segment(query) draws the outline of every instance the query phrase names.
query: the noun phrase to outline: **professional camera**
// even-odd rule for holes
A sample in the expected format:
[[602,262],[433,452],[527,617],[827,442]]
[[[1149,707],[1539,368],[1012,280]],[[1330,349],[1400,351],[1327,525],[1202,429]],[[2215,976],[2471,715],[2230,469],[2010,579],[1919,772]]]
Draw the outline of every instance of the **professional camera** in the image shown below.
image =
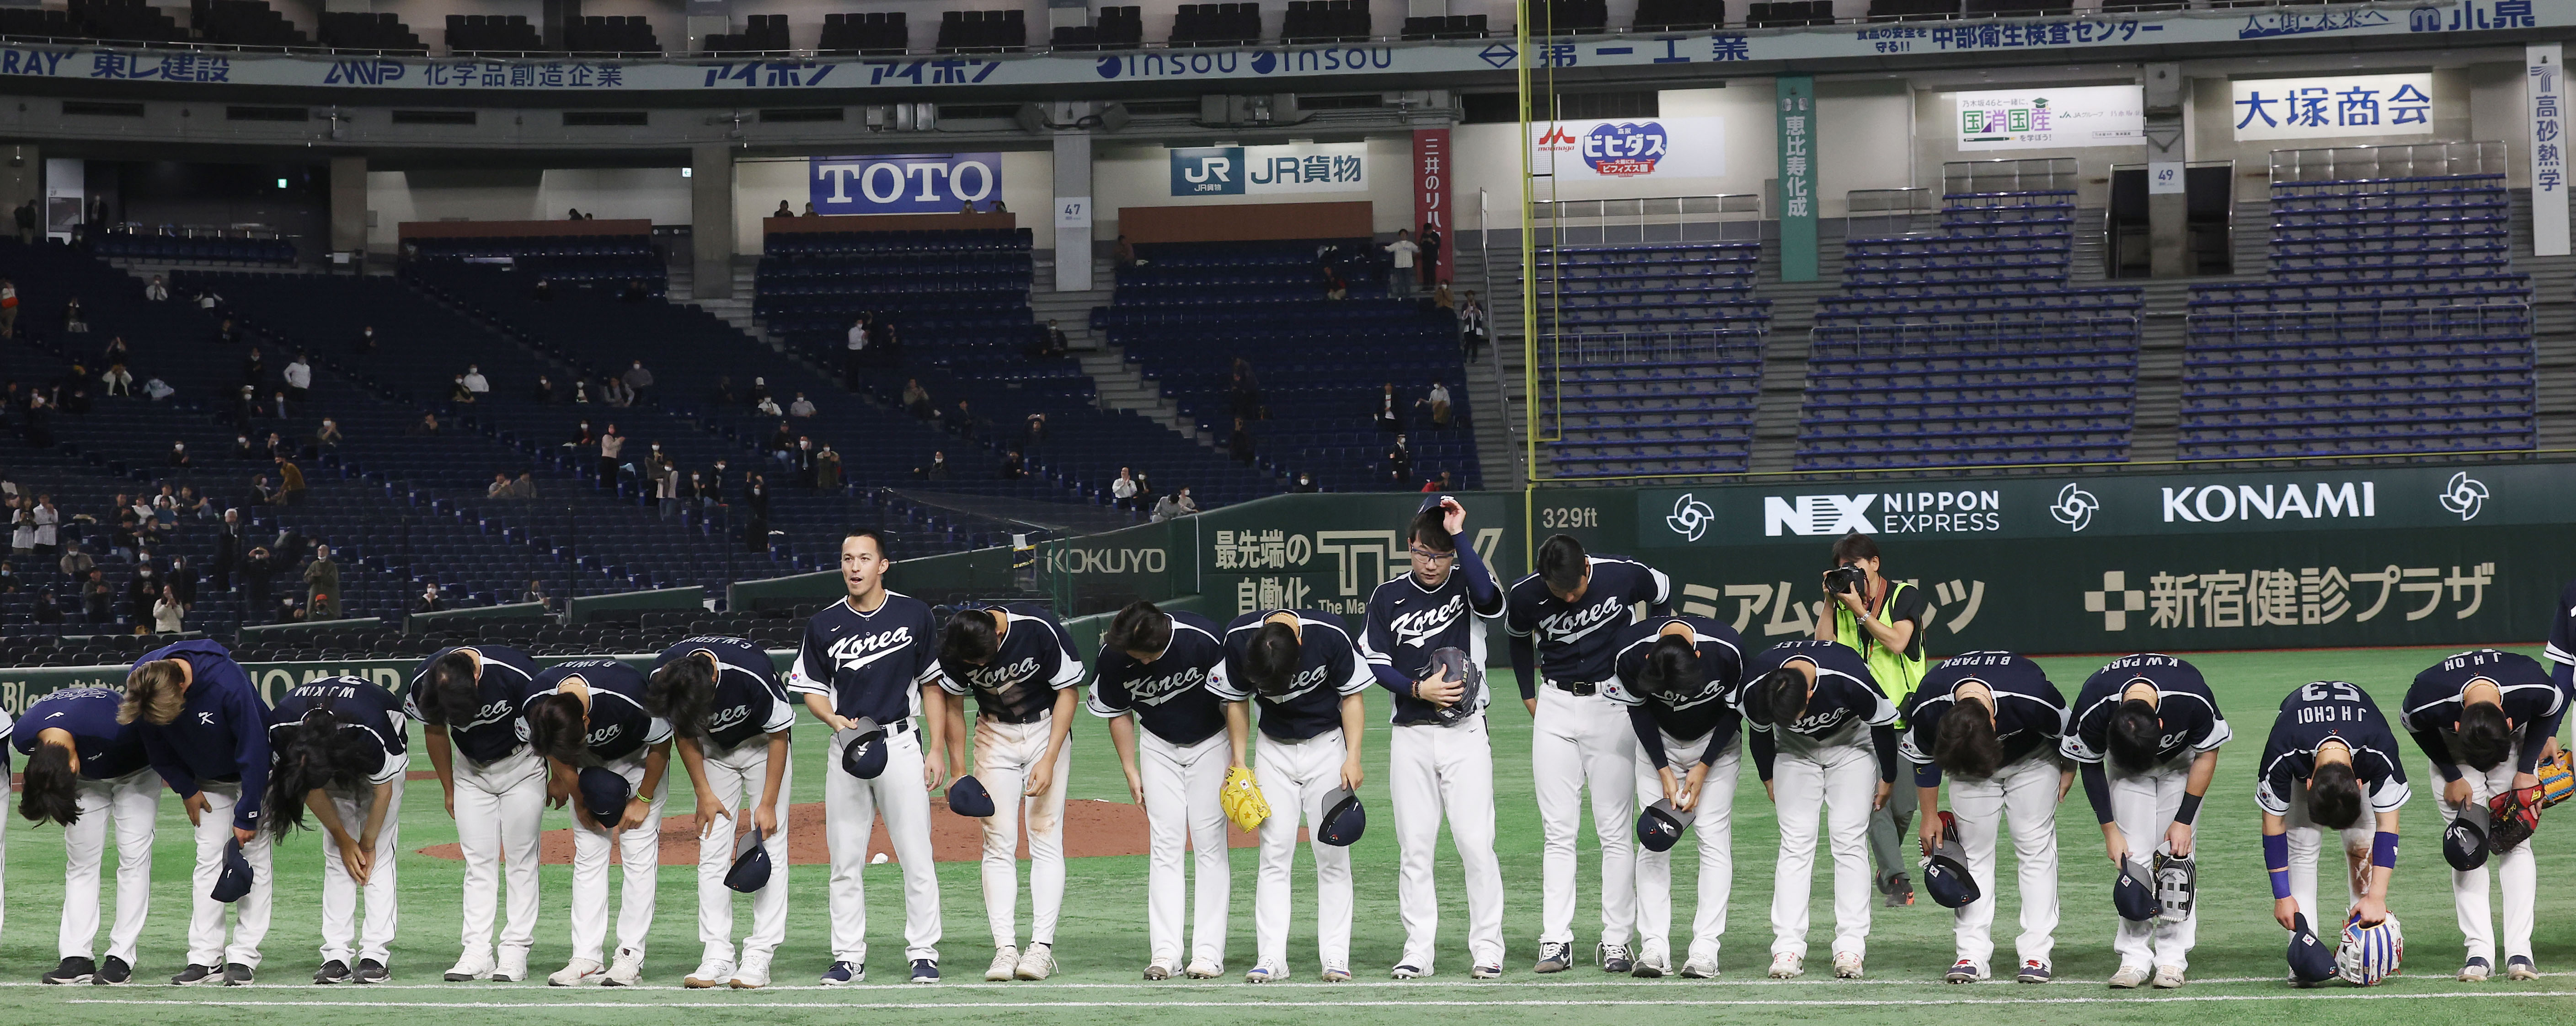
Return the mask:
[[1835,594],[1847,594],[1852,593],[1867,580],[1867,572],[1860,567],[1846,563],[1826,572],[1824,578],[1827,589]]

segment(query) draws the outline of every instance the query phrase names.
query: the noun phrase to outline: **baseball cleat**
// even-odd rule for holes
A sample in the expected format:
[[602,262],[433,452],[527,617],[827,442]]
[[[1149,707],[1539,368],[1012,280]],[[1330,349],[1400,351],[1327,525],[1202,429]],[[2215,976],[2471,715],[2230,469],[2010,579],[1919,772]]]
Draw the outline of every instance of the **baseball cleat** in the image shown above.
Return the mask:
[[2539,975],[2531,958],[2527,956],[2517,955],[2508,957],[2507,970],[2507,979],[2516,981],[2538,979]]
[[1542,942],[1540,957],[1534,967],[1534,972],[1544,974],[1564,971],[1571,966],[1570,945],[1563,943]]
[[247,986],[253,984],[255,976],[253,968],[246,964],[235,962],[227,962],[222,969],[224,986]]
[[2043,984],[2053,981],[2053,969],[2049,964],[2035,960],[2024,960],[2016,977],[2017,982],[2027,984]]
[[1014,972],[1015,979],[1026,981],[1042,981],[1048,978],[1056,968],[1055,960],[1051,957],[1052,945],[1044,943],[1034,943],[1022,955]]
[[1012,979],[1019,962],[1019,954],[1017,948],[1005,946],[996,949],[996,953],[984,977],[987,982],[1004,982]]
[[1708,979],[1717,977],[1719,973],[1718,961],[1714,953],[1704,955],[1695,954],[1687,960],[1681,968],[1679,975],[1689,979]]
[[1352,979],[1352,975],[1345,965],[1326,964],[1323,968],[1321,975],[1321,981],[1328,983],[1346,983]]
[[725,986],[732,977],[735,968],[730,962],[708,959],[684,978],[684,987],[690,989],[707,989]]
[[2115,989],[2134,989],[2145,985],[2150,978],[2151,973],[2148,968],[2137,966],[2123,966],[2108,980],[2108,987]]
[[1943,975],[1944,982],[1951,984],[1963,984],[1975,982],[1987,977],[1988,972],[1971,960],[1962,958],[1956,961]]
[[1649,979],[1660,978],[1670,974],[1672,969],[1666,944],[1660,940],[1642,945],[1629,972],[1632,977]]
[[491,973],[491,979],[497,982],[523,982],[530,978],[527,962],[527,950],[523,948],[503,948],[499,954],[498,964]]
[[1904,875],[1900,874],[1891,878],[1884,887],[1886,907],[1902,907],[1911,906],[1915,901],[1915,893],[1909,879]]
[[640,984],[642,950],[630,948],[620,948],[614,955],[609,969],[600,983],[604,986],[615,986],[619,987],[634,986]]
[[1390,973],[1391,978],[1397,980],[1407,980],[1419,978],[1427,974],[1420,968],[1411,964],[1402,964],[1393,967]]
[[219,985],[223,983],[221,967],[198,964],[191,964],[170,979],[171,984],[182,986],[205,985]]
[[2184,971],[2181,967],[2173,965],[2161,965],[2156,968],[2152,982],[2154,987],[2160,989],[2175,989],[2183,987],[2186,982]]
[[1285,979],[1287,975],[1284,970],[1273,966],[1257,965],[1245,973],[1245,982],[1258,984],[1273,982]]
[[1498,963],[1475,965],[1471,971],[1471,979],[1484,980],[1499,978],[1502,974],[1502,966]]
[[820,978],[820,985],[829,987],[847,985],[865,981],[865,972],[863,964],[846,961],[835,961]]
[[2468,959],[2455,978],[2461,982],[2484,982],[2490,978],[2492,967],[2488,959],[2480,957],[2473,957]]
[[771,956],[766,953],[747,953],[738,969],[733,973],[728,981],[728,986],[733,989],[758,989],[767,987],[770,982]]
[[464,982],[491,978],[494,974],[496,967],[493,957],[488,951],[470,951],[463,954],[458,962],[443,973],[443,980],[447,982]]
[[1624,974],[1631,972],[1635,964],[1635,960],[1630,949],[1625,944],[1612,944],[1604,942],[1596,946],[1596,961],[1606,973]]
[[911,964],[911,982],[918,984],[935,984],[940,981],[941,975],[937,962],[933,959],[912,959]]
[[1169,963],[1158,961],[1150,964],[1143,972],[1143,979],[1150,981],[1157,981],[1168,980],[1175,974],[1173,969]]
[[1804,975],[1802,956],[1788,952],[1775,953],[1768,972],[1769,977],[1776,979],[1790,979]]
[[1185,973],[1190,979],[1212,979],[1222,975],[1224,971],[1222,964],[1214,961],[1198,960],[1190,963]]
[[547,977],[548,986],[563,987],[598,983],[604,967],[594,959],[574,958],[565,967]]
[[70,985],[90,983],[96,975],[93,960],[87,957],[73,956],[63,958],[56,968],[41,977],[41,982],[50,985]]
[[344,983],[351,979],[351,971],[346,962],[334,958],[322,964],[314,976],[313,983],[325,985]]
[[389,978],[389,969],[386,964],[376,959],[362,958],[352,977],[357,984],[373,984],[386,982]]
[[112,986],[125,985],[132,981],[132,966],[123,959],[115,956],[109,956],[101,965],[92,982],[96,985]]
[[1862,979],[1864,974],[1863,956],[1853,952],[1839,952],[1833,957],[1833,969],[1837,979]]

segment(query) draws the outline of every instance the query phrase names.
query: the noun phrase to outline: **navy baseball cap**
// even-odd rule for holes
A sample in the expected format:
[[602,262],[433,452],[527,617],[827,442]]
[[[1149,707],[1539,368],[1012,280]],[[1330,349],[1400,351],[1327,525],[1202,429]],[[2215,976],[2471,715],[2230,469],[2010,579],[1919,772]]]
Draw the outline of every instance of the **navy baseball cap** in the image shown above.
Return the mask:
[[618,772],[598,766],[581,769],[576,780],[583,807],[588,810],[593,820],[604,826],[614,824],[622,820],[624,809],[632,795],[631,784]]
[[727,888],[740,893],[753,893],[767,886],[771,878],[772,863],[763,843],[763,833],[756,827],[737,841],[738,854],[723,882]]
[[2132,857],[2124,857],[2121,862],[2120,872],[2113,893],[2115,907],[2122,918],[2140,922],[2152,920],[2160,914],[2161,908],[2157,894],[2154,875]]
[[2460,814],[2446,828],[2443,835],[2444,857],[2455,870],[2465,872],[2481,868],[2486,862],[2490,853],[2489,836],[2490,812],[2483,803],[2469,802],[2460,810]]
[[994,800],[983,785],[973,775],[964,775],[953,782],[947,793],[949,806],[954,813],[971,818],[986,818],[995,814],[996,808]]
[[1652,852],[1666,852],[1676,846],[1682,834],[1695,820],[1695,813],[1674,808],[1669,800],[1658,800],[1641,812],[1636,824],[1638,841]]
[[2320,941],[2303,913],[2294,916],[2294,928],[2287,952],[2287,960],[2292,980],[2304,984],[2321,983],[2334,977],[2337,972],[2335,952]]
[[1931,855],[1925,858],[1922,865],[1926,893],[1941,907],[1956,909],[1972,904],[1982,897],[1982,892],[1966,862],[1963,843],[1959,839],[1953,813],[1941,812],[1941,840]]
[[1323,803],[1327,809],[1315,834],[1315,838],[1325,844],[1346,848],[1361,838],[1365,830],[1366,820],[1364,808],[1354,794],[1347,788],[1338,788],[1325,796]]
[[842,750],[841,765],[845,772],[859,779],[874,779],[881,775],[887,763],[885,732],[872,718],[859,717],[845,734],[849,739]]
[[218,878],[212,887],[209,896],[218,902],[233,903],[247,895],[255,881],[255,874],[244,853],[242,844],[237,838],[227,842]]

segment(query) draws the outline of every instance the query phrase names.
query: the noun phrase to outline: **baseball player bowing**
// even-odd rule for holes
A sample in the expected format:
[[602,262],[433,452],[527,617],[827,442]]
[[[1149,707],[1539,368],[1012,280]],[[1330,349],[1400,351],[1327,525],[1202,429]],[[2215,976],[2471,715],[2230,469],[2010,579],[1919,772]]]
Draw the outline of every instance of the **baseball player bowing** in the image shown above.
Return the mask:
[[1619,687],[1613,663],[1621,629],[1637,620],[1634,607],[1643,603],[1651,616],[1662,616],[1670,600],[1670,580],[1658,570],[1622,557],[1588,555],[1578,540],[1562,534],[1549,537],[1536,553],[1536,571],[1507,590],[1505,623],[1512,663],[1526,707],[1534,718],[1532,762],[1543,837],[1543,900],[1538,973],[1559,972],[1571,966],[1577,826],[1585,786],[1590,788],[1594,826],[1602,851],[1602,936],[1595,955],[1605,972],[1628,973],[1634,968],[1628,943],[1636,921],[1633,809],[1635,740],[1623,706],[1608,694]]
[[1192,613],[1166,613],[1140,600],[1120,610],[1105,631],[1089,699],[1090,712],[1105,717],[1133,799],[1146,810],[1149,839],[1149,962],[1143,978],[1163,981],[1182,971],[1183,912],[1189,901],[1183,858],[1184,847],[1196,850],[1195,908],[1185,973],[1192,979],[1214,978],[1224,971],[1230,884],[1228,840],[1220,792],[1231,769],[1245,766],[1249,728],[1244,705],[1219,698],[1207,685],[1223,664],[1225,648],[1216,625]]
[[1239,616],[1227,626],[1223,664],[1208,678],[1207,689],[1226,701],[1257,705],[1261,740],[1253,767],[1260,793],[1272,813],[1260,824],[1260,857],[1256,891],[1256,960],[1245,979],[1257,983],[1287,979],[1286,952],[1292,894],[1290,872],[1300,819],[1315,829],[1310,845],[1316,864],[1320,961],[1325,982],[1347,982],[1353,900],[1349,851],[1321,839],[1328,796],[1341,789],[1356,790],[1362,783],[1363,692],[1373,681],[1339,616],[1308,610],[1259,610]]
[[[549,761],[549,798],[572,801],[575,821],[571,905],[572,956],[565,967],[548,977],[549,985],[637,985],[655,907],[659,857],[658,835],[667,797],[671,726],[645,709],[646,682],[641,672],[613,659],[583,659],[547,667],[531,679],[520,709],[530,747]],[[625,782],[622,811],[612,816],[597,812],[580,773],[601,767]],[[613,847],[623,870],[614,958],[603,973],[601,959],[608,927],[609,863]]]
[[1935,813],[1945,773],[1949,779],[1951,813],[1979,897],[1954,912],[1955,961],[1943,978],[1954,985],[1991,977],[1992,925],[1996,903],[1995,858],[2000,819],[2010,818],[2021,902],[2016,949],[2019,983],[2046,983],[2052,979],[2053,932],[2059,920],[2055,808],[2073,782],[2073,770],[2060,768],[2055,753],[2067,719],[2063,696],[2036,663],[2011,652],[1979,651],[1952,656],[1921,679],[1898,752],[1912,764],[1922,817],[1921,846],[1927,858],[1941,845],[1943,823]]
[[1484,716],[1488,693],[1481,685],[1468,695],[1465,682],[1447,669],[1433,671],[1433,652],[1456,649],[1479,676],[1486,663],[1485,619],[1503,612],[1502,590],[1464,535],[1465,510],[1455,499],[1442,496],[1423,507],[1408,527],[1412,571],[1378,586],[1368,602],[1361,651],[1370,672],[1394,695],[1390,753],[1390,792],[1400,852],[1399,901],[1407,941],[1391,976],[1401,980],[1433,974],[1439,913],[1433,870],[1436,840],[1445,813],[1463,872],[1469,916],[1468,949],[1474,979],[1499,977],[1504,949],[1501,928],[1503,889],[1496,855],[1491,753]]
[[[318,984],[385,982],[389,976],[390,947],[398,924],[397,855],[403,781],[408,765],[406,719],[394,694],[362,677],[346,676],[306,682],[291,689],[276,704],[268,734],[276,762],[269,777],[267,831],[280,838],[303,825],[307,808],[327,835],[322,894],[322,962],[313,979]],[[362,887],[365,906],[363,932],[355,920]]]
[[[2294,689],[2282,702],[2261,759],[2256,795],[2261,811],[2263,853],[2273,893],[2275,920],[2295,932],[2298,916],[2313,924],[2348,921],[2367,926],[2390,920],[2386,899],[2399,844],[2399,810],[2411,796],[2390,726],[2369,696],[2347,681],[2315,681]],[[2333,921],[2318,918],[2317,877],[2323,838],[2328,831],[2339,835],[2347,869],[2348,910]]]
[[[793,711],[766,652],[746,639],[720,636],[687,638],[661,652],[645,689],[644,708],[671,726],[677,753],[694,786],[698,840],[698,926],[704,952],[701,964],[682,981],[687,988],[731,987],[751,990],[768,985],[773,953],[785,937],[788,897],[787,803],[792,773],[789,750]],[[748,826],[773,867],[765,885],[752,893],[753,925],[737,959],[733,940],[734,898],[724,881],[736,856],[737,836]],[[749,813],[747,824],[733,811],[739,806]]]
[[[519,704],[538,669],[524,652],[503,646],[475,645],[444,648],[424,661],[411,677],[404,704],[405,715],[424,723],[424,746],[439,780],[448,813],[455,822],[464,866],[461,957],[443,976],[449,982],[491,979],[510,982],[528,979],[528,955],[539,910],[539,846],[549,778],[545,761],[526,744]],[[496,907],[505,881],[509,898],[496,953],[493,934]]]
[[[1731,810],[1740,770],[1740,715],[1732,703],[1742,673],[1741,639],[1731,627],[1697,616],[1660,616],[1626,628],[1614,662],[1620,686],[1611,696],[1625,705],[1636,742],[1636,797],[1641,808],[1662,802],[1692,818],[1700,852],[1693,936],[1680,975],[1690,978],[1716,977],[1732,879]],[[1651,978],[1671,973],[1671,853],[1650,848],[1636,855],[1640,948],[1631,974]]]
[[[184,641],[146,653],[130,670],[116,721],[138,725],[151,765],[182,799],[196,839],[187,966],[170,981],[178,985],[249,985],[261,960],[259,946],[269,928],[273,887],[270,837],[259,829],[272,758],[266,729],[269,710],[248,677],[223,646],[210,640]],[[232,847],[236,844],[254,874],[248,892],[231,906],[211,896]],[[235,921],[227,944],[227,911]]]
[[[934,617],[925,602],[885,588],[884,575],[892,564],[880,534],[864,530],[850,532],[841,543],[839,567],[848,596],[810,618],[787,685],[834,734],[828,747],[825,792],[826,830],[830,861],[831,964],[820,981],[828,987],[865,981],[866,913],[862,875],[876,818],[882,814],[904,882],[906,955],[916,983],[937,983],[941,929],[938,883],[929,836],[929,791],[943,782],[944,751],[939,720],[946,703],[938,697]],[[878,746],[883,753],[867,761],[880,772],[864,778],[843,769],[845,750],[855,743]]]
[[[60,689],[29,705],[11,733],[12,744],[26,759],[19,812],[31,822],[53,821],[64,827],[65,881],[58,944],[61,963],[41,978],[45,984],[124,984],[131,981],[137,941],[149,910],[151,858],[163,781],[152,772],[138,724],[118,722],[119,693],[95,687]],[[118,857],[116,911],[105,961],[94,961],[100,916],[100,875],[108,830],[115,830]]]
[[[2418,674],[2405,697],[2401,722],[2423,751],[2442,787],[2439,806],[2447,821],[2459,819],[2473,804],[2482,808],[2508,792],[2536,806],[2538,764],[2547,742],[2554,737],[2566,711],[2567,698],[2540,663],[2524,655],[2481,649],[2452,656]],[[2504,951],[2509,979],[2537,979],[2532,940],[2537,898],[2536,868],[2530,844],[2510,846],[2492,858],[2503,893]],[[2488,902],[2488,866],[2452,872],[2452,895],[2468,954],[2458,980],[2485,981],[2493,971],[2497,944]]]
[[[2196,818],[2215,773],[2217,750],[2233,736],[2200,672],[2188,662],[2168,655],[2147,653],[2118,658],[2087,678],[2070,713],[2059,752],[2078,766],[2085,793],[2105,837],[2106,853],[2114,866],[2123,866],[2137,851],[2158,852],[2170,858],[2190,858],[2195,850]],[[2160,989],[2184,986],[2189,952],[2196,941],[2196,905],[2145,920],[2119,918],[2113,944],[2121,965],[2109,982],[2112,988],[2131,989],[2153,982]]]
[[1861,978],[1870,923],[1870,870],[1866,842],[1870,812],[1892,793],[1898,758],[1894,706],[1880,690],[1858,652],[1833,641],[1803,640],[1780,643],[1756,657],[1747,668],[1739,703],[1752,733],[1747,742],[1759,775],[1776,806],[1781,842],[1771,914],[1774,936],[1769,976],[1784,979],[1803,976],[1810,889],[1821,815],[1831,850],[1835,916],[1832,965],[1837,978]]
[[[967,755],[962,699],[972,693],[977,705],[972,746],[973,774],[991,792],[1000,796],[993,815],[982,818],[981,884],[996,951],[985,980],[1045,980],[1056,966],[1051,952],[1066,880],[1063,845],[1064,805],[1070,766],[1069,740],[1084,667],[1062,625],[1036,606],[970,603],[958,609],[943,627],[939,654],[940,684],[952,705],[942,718],[948,732],[946,748],[953,772]],[[1016,852],[1024,819],[1031,858],[1032,933],[1025,952],[1016,943],[1018,887]]]

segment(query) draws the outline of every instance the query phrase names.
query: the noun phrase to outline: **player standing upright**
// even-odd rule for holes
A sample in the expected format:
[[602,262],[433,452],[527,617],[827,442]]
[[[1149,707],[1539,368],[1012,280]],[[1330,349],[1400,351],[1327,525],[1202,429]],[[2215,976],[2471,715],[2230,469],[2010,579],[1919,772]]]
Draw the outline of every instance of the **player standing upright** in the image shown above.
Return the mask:
[[1752,733],[1747,745],[1777,813],[1781,842],[1771,914],[1774,935],[1769,976],[1784,979],[1803,975],[1813,865],[1821,810],[1834,865],[1833,969],[1838,978],[1861,978],[1870,926],[1868,832],[1869,814],[1892,793],[1898,758],[1894,705],[1881,693],[1859,653],[1834,641],[1803,640],[1780,643],[1756,657],[1748,667],[1739,703]]
[[[827,987],[865,981],[866,909],[862,878],[875,819],[883,815],[904,882],[906,954],[915,983],[937,983],[941,930],[938,883],[929,836],[929,791],[942,783],[943,748],[934,619],[927,604],[884,587],[884,574],[893,565],[877,532],[852,531],[842,540],[839,567],[848,596],[810,618],[787,685],[833,733],[826,761],[826,831],[831,862],[830,895],[832,964],[821,978]],[[863,779],[842,770],[844,750],[858,742],[883,746],[882,773]],[[872,725],[869,731],[853,730],[863,718]]]
[[[267,831],[279,837],[302,826],[307,806],[326,833],[322,898],[322,959],[314,983],[383,983],[389,978],[390,947],[398,929],[397,864],[403,784],[408,765],[406,718],[395,695],[363,677],[347,676],[310,681],[290,689],[277,703],[268,732],[276,762],[269,779]],[[365,907],[363,930],[355,920],[362,887]]]
[[[672,727],[643,706],[648,684],[640,672],[614,659],[581,659],[546,667],[530,680],[520,711],[530,747],[549,761],[549,793],[574,799],[574,852],[571,897],[571,959],[548,978],[549,985],[637,986],[657,897],[660,823],[666,806]],[[610,814],[592,802],[585,773],[602,768],[623,780],[621,811]],[[608,930],[609,864],[613,848],[622,872],[616,927],[618,945],[603,974],[601,959]]]
[[1432,653],[1455,648],[1479,674],[1486,663],[1485,620],[1503,612],[1502,590],[1465,535],[1465,509],[1454,499],[1441,495],[1418,512],[1407,530],[1412,571],[1378,586],[1368,602],[1361,651],[1373,675],[1394,695],[1390,751],[1390,791],[1400,852],[1399,898],[1407,942],[1391,976],[1404,980],[1433,974],[1439,911],[1433,871],[1436,840],[1445,814],[1462,867],[1469,914],[1468,947],[1473,978],[1498,977],[1504,952],[1501,923],[1504,892],[1496,854],[1491,753],[1484,713],[1490,692],[1479,686],[1468,696],[1464,681],[1432,668]]
[[[643,698],[646,710],[671,725],[678,755],[694,786],[699,839],[698,896],[702,964],[682,980],[685,987],[755,989],[768,985],[774,951],[785,937],[788,896],[789,857],[785,828],[792,773],[789,749],[793,712],[766,651],[741,637],[705,636],[684,639],[660,653]],[[752,894],[753,926],[737,960],[733,937],[734,901],[724,881],[737,853],[737,802],[746,803],[757,842],[767,851],[772,868],[766,883]]]
[[[412,675],[404,706],[405,714],[424,723],[424,742],[455,824],[464,865],[461,958],[443,976],[450,983],[490,978],[509,983],[528,979],[528,957],[540,908],[539,846],[548,785],[547,764],[526,743],[519,702],[538,669],[525,653],[501,645],[454,646],[430,655]],[[509,898],[496,953],[493,936],[495,912],[505,880]]]
[[[2405,697],[2400,721],[2422,750],[2443,787],[2438,806],[2448,821],[2461,817],[2472,804],[2482,808],[2506,791],[2533,794],[2540,788],[2536,771],[2546,743],[2555,737],[2569,699],[2538,661],[2519,655],[2482,648],[2452,656],[2418,674]],[[2513,980],[2537,979],[2531,939],[2538,900],[2536,867],[2531,844],[2522,842],[2490,857],[2501,886],[2507,976]],[[2491,975],[2498,946],[2488,902],[2488,866],[2452,872],[2452,894],[2468,953],[2459,980],[2481,982]]]
[[[270,839],[260,828],[271,758],[267,732],[268,708],[243,670],[218,642],[185,641],[148,652],[132,666],[117,717],[118,723],[138,723],[151,764],[182,799],[195,831],[196,849],[187,967],[170,981],[179,985],[249,985],[261,960],[259,946],[269,927],[273,887]],[[236,846],[254,874],[250,888],[232,907],[211,896],[232,846]],[[228,944],[225,926],[228,909],[236,914]]]
[[1362,692],[1373,682],[1342,620],[1333,614],[1306,610],[1258,610],[1233,619],[1224,635],[1225,659],[1206,687],[1220,698],[1257,705],[1262,738],[1253,764],[1258,787],[1272,813],[1260,824],[1260,858],[1256,897],[1256,961],[1246,981],[1260,983],[1287,979],[1286,950],[1292,901],[1291,868],[1300,820],[1314,829],[1309,843],[1317,867],[1319,952],[1324,982],[1347,982],[1352,909],[1349,849],[1325,843],[1322,832],[1327,797],[1342,789],[1356,790],[1364,780],[1361,760],[1364,707]]
[[1185,612],[1166,613],[1141,600],[1119,611],[1105,632],[1089,703],[1091,712],[1106,719],[1129,783],[1131,798],[1146,808],[1149,839],[1149,962],[1143,978],[1162,981],[1181,971],[1183,911],[1192,896],[1185,892],[1183,848],[1196,850],[1195,909],[1186,974],[1193,979],[1211,979],[1223,973],[1230,894],[1228,839],[1220,792],[1231,768],[1245,766],[1249,728],[1243,705],[1217,696],[1208,685],[1224,664],[1225,647],[1216,625],[1202,617]]
[[[2262,755],[2256,795],[2262,814],[2263,853],[2275,900],[2275,920],[2292,931],[2299,915],[2322,930],[2329,922],[2353,921],[2365,926],[2391,920],[2386,901],[2399,845],[2399,809],[2411,797],[2391,727],[2368,695],[2347,681],[2315,681],[2296,688],[2283,701]],[[2332,921],[2318,917],[2317,875],[2325,833],[2339,834],[2347,868],[2348,909]]]
[[[2085,793],[2104,835],[2108,858],[2117,867],[2139,850],[2189,858],[2195,849],[2196,819],[2215,772],[2218,751],[2233,735],[2199,670],[2179,658],[2149,652],[2117,659],[2089,677],[2071,709],[2060,752],[2078,764]],[[2152,982],[2159,988],[2183,987],[2197,922],[2195,909],[2142,922],[2119,918],[2113,945],[2121,964],[2108,986],[2129,990]]]
[[[1743,718],[1733,704],[1742,673],[1741,639],[1732,628],[1701,617],[1667,615],[1648,619],[1625,630],[1615,663],[1621,685],[1611,696],[1626,705],[1636,742],[1636,802],[1643,808],[1659,800],[1691,816],[1700,849],[1693,936],[1680,976],[1714,978],[1731,890],[1731,811],[1741,767],[1739,736]],[[1670,852],[1649,850],[1637,854],[1640,948],[1631,974],[1652,979],[1671,973],[1670,940],[1672,914]]]
[[[939,659],[940,683],[951,706],[941,717],[947,728],[946,750],[952,764],[966,755],[963,698],[971,693],[977,702],[972,749],[974,776],[997,797],[993,815],[982,818],[981,884],[996,951],[985,980],[1045,980],[1055,967],[1052,951],[1065,885],[1063,830],[1070,761],[1069,738],[1084,668],[1063,626],[1041,608],[1028,605],[968,604],[958,609],[943,627]],[[1033,919],[1029,945],[1024,951],[1015,943],[1018,888],[1016,852],[1024,819],[1031,858],[1030,889]]]
[[2072,770],[2060,770],[2055,753],[2067,720],[2064,698],[2037,663],[2011,652],[1981,651],[1952,656],[1922,678],[1898,752],[1912,763],[1922,816],[1921,847],[1927,857],[1940,847],[1944,831],[1937,810],[1942,777],[1948,773],[1952,818],[1980,897],[1954,912],[1956,960],[1944,976],[1950,984],[1970,983],[1991,977],[1992,926],[1997,899],[1995,856],[2000,820],[2010,818],[2018,873],[2021,929],[2016,939],[2017,982],[2039,984],[2053,979],[2053,933],[2060,917],[2055,808],[2073,782]]
[[1624,708],[1610,693],[1619,687],[1613,662],[1621,631],[1635,620],[1634,606],[1645,605],[1650,615],[1662,616],[1670,600],[1670,580],[1661,571],[1619,556],[1589,556],[1579,541],[1563,534],[1549,537],[1536,552],[1536,572],[1513,584],[1507,593],[1505,628],[1510,637],[1510,657],[1526,707],[1534,718],[1532,764],[1543,835],[1543,908],[1537,973],[1560,972],[1572,964],[1577,825],[1586,786],[1590,789],[1594,825],[1602,850],[1602,936],[1595,955],[1605,972],[1628,973],[1634,968],[1629,942],[1636,918],[1634,839],[1630,818],[1635,789],[1635,739]]
[[[60,689],[29,705],[10,737],[16,750],[27,757],[19,811],[31,822],[53,821],[64,827],[65,883],[58,943],[61,963],[41,978],[45,984],[124,984],[131,981],[138,937],[148,915],[152,851],[163,783],[153,772],[137,724],[117,722],[120,694],[108,688]],[[100,914],[100,874],[107,834],[114,827],[118,854],[116,910],[106,959],[94,961]]]

